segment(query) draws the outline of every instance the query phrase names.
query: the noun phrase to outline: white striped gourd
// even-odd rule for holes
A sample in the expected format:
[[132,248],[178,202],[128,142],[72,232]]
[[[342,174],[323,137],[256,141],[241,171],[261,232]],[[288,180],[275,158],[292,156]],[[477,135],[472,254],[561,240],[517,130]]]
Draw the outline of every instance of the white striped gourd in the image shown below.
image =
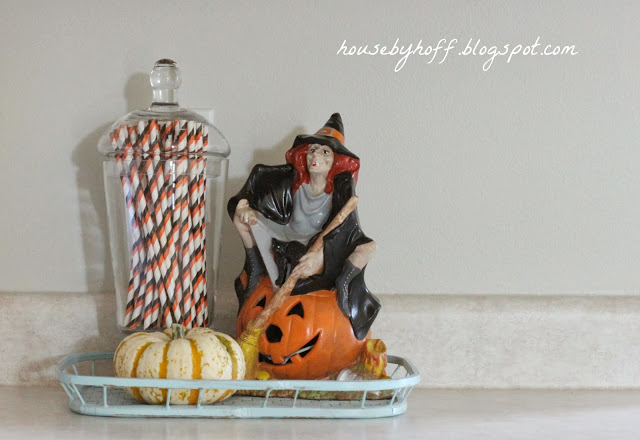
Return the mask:
[[[183,326],[174,324],[171,329],[167,329],[161,333],[135,333],[126,337],[119,345],[114,356],[114,370],[117,377],[220,380],[243,380],[245,372],[245,363],[242,351],[234,339],[227,335],[207,328],[197,328],[186,330]],[[154,404],[165,404],[167,399],[167,389],[146,387],[127,388],[127,392],[139,401]],[[198,390],[182,389],[172,389],[170,404],[196,404],[198,400]],[[207,404],[221,401],[233,394],[235,390],[208,390],[202,391],[201,404]]]

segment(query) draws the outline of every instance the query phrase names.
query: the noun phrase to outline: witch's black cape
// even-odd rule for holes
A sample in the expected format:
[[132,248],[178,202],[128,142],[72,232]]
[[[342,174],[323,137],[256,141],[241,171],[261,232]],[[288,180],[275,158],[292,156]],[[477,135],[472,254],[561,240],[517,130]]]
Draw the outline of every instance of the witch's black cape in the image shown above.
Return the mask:
[[[247,199],[251,208],[259,212],[267,218],[279,224],[287,224],[291,217],[293,206],[293,197],[292,190],[295,170],[291,164],[276,166],[256,165],[242,189],[228,201],[227,210],[233,220],[237,203],[242,199]],[[357,246],[372,241],[361,229],[355,209],[344,222],[324,237],[324,272],[298,281],[291,295],[300,295],[319,290],[330,290],[335,288],[335,280],[341,273],[347,259]],[[380,309],[380,303],[365,286],[364,269],[351,281],[349,288],[349,318],[358,340],[365,337]],[[334,177],[334,190],[332,194],[332,208],[328,219],[322,229],[326,227],[355,192],[355,185],[351,174],[346,171]],[[235,284],[236,291],[241,306],[257,283],[258,276],[267,272],[262,265],[249,264],[246,260],[244,268],[248,277],[247,287],[243,288],[238,277]],[[318,234],[308,242],[307,250],[317,238]]]

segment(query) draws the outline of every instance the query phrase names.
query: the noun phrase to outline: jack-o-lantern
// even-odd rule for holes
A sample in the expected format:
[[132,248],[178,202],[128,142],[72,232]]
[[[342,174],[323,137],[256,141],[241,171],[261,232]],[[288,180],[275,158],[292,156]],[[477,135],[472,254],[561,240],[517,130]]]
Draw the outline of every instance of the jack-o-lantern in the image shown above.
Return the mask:
[[[357,340],[349,320],[338,308],[335,291],[322,290],[306,294],[289,297],[273,315],[259,339],[259,370],[268,372],[272,379],[318,379],[327,377],[355,364],[359,359],[367,339]],[[258,315],[274,295],[269,279],[262,279],[260,283],[244,303],[238,316],[237,329],[239,335],[246,325]]]
[[238,315],[236,329],[236,336],[241,335],[247,324],[257,317],[267,304],[273,297],[274,293],[271,281],[266,277],[262,277],[254,290],[247,300],[246,299],[241,308]]

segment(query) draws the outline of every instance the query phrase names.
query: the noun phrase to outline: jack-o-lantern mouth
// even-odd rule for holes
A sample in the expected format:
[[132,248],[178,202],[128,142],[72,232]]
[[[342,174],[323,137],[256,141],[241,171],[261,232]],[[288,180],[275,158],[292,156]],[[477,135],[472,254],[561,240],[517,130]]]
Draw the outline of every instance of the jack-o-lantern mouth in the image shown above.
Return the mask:
[[321,333],[319,333],[301,348],[285,357],[284,362],[280,363],[274,363],[270,355],[259,353],[259,362],[263,362],[272,365],[280,366],[290,364],[291,360],[294,356],[298,355],[302,358],[308,355],[317,342]]

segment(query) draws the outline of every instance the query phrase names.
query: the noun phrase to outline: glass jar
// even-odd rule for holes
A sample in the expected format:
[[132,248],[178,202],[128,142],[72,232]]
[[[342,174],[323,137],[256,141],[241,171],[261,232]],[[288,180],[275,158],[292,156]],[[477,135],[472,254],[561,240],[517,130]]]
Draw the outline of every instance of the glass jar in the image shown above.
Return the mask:
[[177,90],[181,83],[180,70],[174,61],[163,59],[156,63],[150,75],[154,103],[148,109],[131,112],[113,124],[100,140],[98,149],[104,156],[103,166],[111,250],[115,284],[118,327],[124,331],[159,330],[178,322],[188,328],[211,326],[214,309],[225,189],[230,149],[227,140],[207,119],[178,105]]

